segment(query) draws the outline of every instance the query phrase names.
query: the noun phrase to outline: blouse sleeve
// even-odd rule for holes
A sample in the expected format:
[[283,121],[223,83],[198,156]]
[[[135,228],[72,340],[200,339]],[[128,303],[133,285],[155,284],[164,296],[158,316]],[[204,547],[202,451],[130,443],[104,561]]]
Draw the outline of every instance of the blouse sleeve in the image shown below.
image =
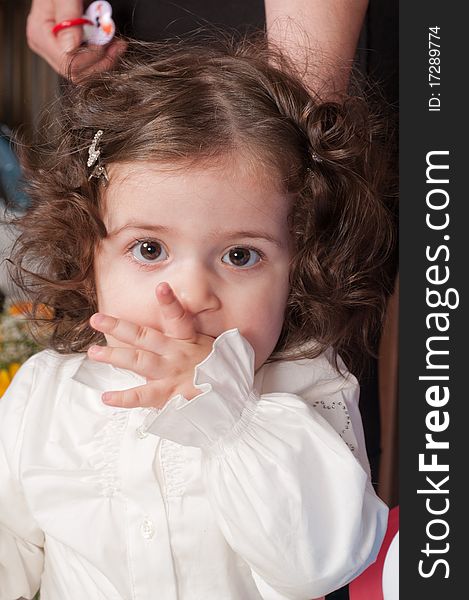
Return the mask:
[[181,396],[173,397],[162,410],[148,422],[147,429],[152,433],[180,444],[202,448],[205,487],[219,525],[228,543],[269,587],[288,598],[305,600],[331,592],[354,578],[376,558],[386,527],[388,507],[375,495],[366,473],[345,443],[327,421],[299,397],[288,393],[273,393],[257,396],[253,390],[254,351],[237,330],[229,330],[216,339],[211,354],[196,368],[194,384],[202,393],[189,402]]
[[12,600],[22,597],[31,599],[38,590],[43,569],[43,553],[44,537],[34,520],[26,502],[19,479],[19,459],[25,410],[33,381],[33,364],[31,360],[18,371],[8,389],[0,400],[0,600]]

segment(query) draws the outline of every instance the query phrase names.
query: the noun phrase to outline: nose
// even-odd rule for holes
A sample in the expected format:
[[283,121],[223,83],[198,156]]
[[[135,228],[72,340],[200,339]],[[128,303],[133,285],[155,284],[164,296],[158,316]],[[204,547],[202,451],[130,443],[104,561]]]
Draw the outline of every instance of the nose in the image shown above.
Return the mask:
[[204,312],[215,311],[220,308],[221,303],[217,289],[217,280],[216,276],[210,269],[203,265],[194,261],[189,261],[183,265],[180,262],[173,276],[168,281],[173,289],[184,308],[194,316]]

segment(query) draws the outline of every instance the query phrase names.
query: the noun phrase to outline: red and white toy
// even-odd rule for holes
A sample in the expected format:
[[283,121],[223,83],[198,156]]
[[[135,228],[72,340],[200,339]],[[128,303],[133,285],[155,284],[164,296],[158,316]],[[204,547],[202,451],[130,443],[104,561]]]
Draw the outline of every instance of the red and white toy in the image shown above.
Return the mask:
[[83,18],[92,23],[83,25],[84,35],[84,39],[88,44],[99,45],[105,45],[111,41],[115,33],[115,24],[112,18],[112,8],[109,2],[102,0],[91,2],[84,15]]

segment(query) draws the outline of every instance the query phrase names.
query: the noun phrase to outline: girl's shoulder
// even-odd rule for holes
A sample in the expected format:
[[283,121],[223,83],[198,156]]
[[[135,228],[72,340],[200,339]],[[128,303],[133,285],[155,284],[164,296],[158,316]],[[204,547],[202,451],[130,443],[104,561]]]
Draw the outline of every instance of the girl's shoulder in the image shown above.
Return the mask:
[[281,360],[264,365],[259,374],[263,391],[278,391],[282,388],[302,396],[308,391],[319,386],[336,390],[354,390],[358,388],[358,383],[356,379],[347,369],[340,357],[334,360],[334,353],[331,347],[314,358],[305,358],[293,360]]
[[79,367],[86,354],[73,354],[63,355],[51,350],[43,350],[30,357],[18,370],[7,389],[0,399],[0,443],[4,448],[11,460],[16,464],[19,459],[24,438],[24,433],[32,424],[35,431],[42,430],[38,424],[42,421],[49,422],[60,388],[60,383],[73,376]]
[[49,390],[60,381],[70,377],[75,373],[87,354],[60,354],[52,350],[46,349],[33,355],[24,362],[14,376],[4,395],[0,399],[0,415],[6,413],[11,410],[18,411],[25,407],[36,393],[41,393],[46,386]]
[[41,377],[53,371],[61,374],[65,374],[69,371],[73,371],[77,369],[86,357],[86,353],[61,354],[51,349],[45,349],[31,356],[21,367],[15,376],[23,376],[27,373],[36,377]]

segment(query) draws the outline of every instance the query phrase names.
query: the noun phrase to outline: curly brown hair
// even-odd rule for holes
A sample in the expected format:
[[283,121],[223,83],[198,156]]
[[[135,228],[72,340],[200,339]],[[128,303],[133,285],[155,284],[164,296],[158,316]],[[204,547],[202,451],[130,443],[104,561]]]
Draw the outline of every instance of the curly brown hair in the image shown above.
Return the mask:
[[88,321],[97,308],[94,287],[93,258],[95,246],[107,233],[100,214],[103,188],[95,177],[89,181],[88,150],[97,129],[105,132],[100,141],[101,165],[135,161],[151,161],[174,165],[174,169],[217,164],[226,157],[241,155],[277,176],[287,192],[295,197],[289,220],[296,250],[291,270],[291,288],[283,329],[272,359],[314,356],[330,346],[342,354],[356,342],[362,350],[371,348],[381,321],[390,284],[385,265],[393,244],[392,218],[382,196],[386,173],[385,146],[380,121],[362,98],[353,94],[338,101],[323,101],[308,89],[282,54],[256,41],[231,44],[143,43],[130,41],[127,52],[110,71],[85,77],[76,85],[70,85],[59,102],[60,112],[46,132],[46,142],[24,149],[22,158],[32,205],[16,224],[21,231],[12,256],[12,275],[36,306],[45,304],[52,308],[48,344],[61,353],[85,351],[90,344],[102,341],[102,335],[91,328]]

